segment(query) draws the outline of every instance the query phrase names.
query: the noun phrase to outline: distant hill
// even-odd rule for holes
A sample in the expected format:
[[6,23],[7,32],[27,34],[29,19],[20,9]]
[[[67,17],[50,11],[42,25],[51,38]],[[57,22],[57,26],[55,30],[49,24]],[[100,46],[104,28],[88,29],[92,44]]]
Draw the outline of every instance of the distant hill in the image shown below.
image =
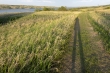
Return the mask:
[[[38,6],[24,5],[10,5],[0,4],[0,9],[39,9],[37,10],[44,8],[44,7],[57,9],[59,7],[51,6]],[[67,7],[68,9],[72,9],[73,11],[76,10],[74,11],[81,9],[88,9],[93,8],[91,9],[97,8],[106,9],[110,9],[110,4],[108,5],[92,6],[82,7]]]
[[22,5],[5,5],[1,4],[0,7],[0,9],[31,9],[42,8],[46,7],[53,8],[55,7],[45,6],[34,6]]

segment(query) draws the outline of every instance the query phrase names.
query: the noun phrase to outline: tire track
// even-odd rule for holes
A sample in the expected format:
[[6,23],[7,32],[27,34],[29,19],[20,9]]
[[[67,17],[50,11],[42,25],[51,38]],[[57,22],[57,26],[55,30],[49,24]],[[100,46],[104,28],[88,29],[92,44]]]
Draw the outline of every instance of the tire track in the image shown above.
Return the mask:
[[74,41],[73,46],[72,59],[72,64],[73,62],[72,67],[72,73],[85,73],[85,64],[84,60],[85,62],[84,57],[83,48],[82,43],[80,29],[79,18],[76,18],[76,21],[74,29]]

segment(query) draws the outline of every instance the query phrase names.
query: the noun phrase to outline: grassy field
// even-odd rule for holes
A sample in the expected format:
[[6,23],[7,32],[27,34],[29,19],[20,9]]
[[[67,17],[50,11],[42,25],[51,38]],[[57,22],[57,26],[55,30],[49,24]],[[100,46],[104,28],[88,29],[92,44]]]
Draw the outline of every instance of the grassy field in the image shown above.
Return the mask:
[[[109,14],[110,16],[110,10],[108,9],[106,10],[101,10],[93,11],[91,10],[79,12],[73,11],[75,12],[69,11],[63,11],[65,12],[57,11],[44,11],[32,13],[30,13],[24,14],[26,13],[14,14],[0,15],[0,73],[57,73],[63,73],[64,71],[68,73],[109,73],[110,71],[110,28],[110,23],[110,19]],[[69,65],[70,69],[67,69],[67,68],[64,63],[70,64]],[[63,59],[63,58],[63,57],[67,59]]]
[[68,41],[71,30],[73,27],[75,18],[76,18],[79,13],[63,12],[65,13],[59,12],[38,12],[20,18],[18,19],[5,24],[5,25],[0,26],[0,73],[46,73],[46,72],[48,73],[52,71],[58,69],[55,67],[54,69],[54,65],[59,61],[60,56],[65,52],[66,46],[67,45],[69,41]]
[[103,42],[104,46],[109,53],[110,53],[110,28],[109,30],[110,26],[110,24],[109,26],[110,22],[109,19],[110,21],[109,16],[110,13],[107,13],[106,11],[104,12],[91,13],[91,16],[87,17],[89,18],[91,23],[92,23],[93,26],[95,31],[97,31],[101,38]]

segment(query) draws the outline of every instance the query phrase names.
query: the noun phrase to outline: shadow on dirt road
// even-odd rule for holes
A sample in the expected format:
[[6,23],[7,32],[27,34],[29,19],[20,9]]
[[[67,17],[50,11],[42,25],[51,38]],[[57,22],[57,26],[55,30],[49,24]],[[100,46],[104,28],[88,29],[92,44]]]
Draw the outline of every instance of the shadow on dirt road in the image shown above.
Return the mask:
[[[85,59],[84,59],[83,46],[82,45],[81,35],[80,35],[80,24],[79,24],[79,18],[78,17],[76,18],[76,22],[74,27],[74,43],[73,43],[73,53],[72,53],[72,73],[76,73],[76,70],[75,70],[75,59],[76,59],[76,51],[79,48],[79,55],[80,55],[80,64],[81,66],[80,66],[81,71],[80,71],[81,73],[85,73]],[[77,48],[77,46],[80,46]],[[79,42],[77,43],[77,42]],[[78,44],[78,45],[77,45]]]

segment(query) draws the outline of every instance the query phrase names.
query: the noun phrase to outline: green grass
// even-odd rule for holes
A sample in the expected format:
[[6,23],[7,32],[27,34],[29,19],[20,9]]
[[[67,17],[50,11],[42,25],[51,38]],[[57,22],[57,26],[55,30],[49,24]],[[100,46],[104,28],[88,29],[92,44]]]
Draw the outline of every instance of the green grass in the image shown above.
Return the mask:
[[0,26],[0,73],[48,73],[55,72],[56,67],[55,65],[56,61],[58,61],[61,55],[65,52],[66,46],[64,46],[68,44],[69,35],[72,33],[70,33],[73,26],[74,20],[78,14],[77,13],[65,12],[64,13],[60,12],[37,12],[30,15],[26,16],[9,23],[7,23],[7,25]]
[[[99,14],[98,15],[98,16],[94,18],[93,15],[92,17],[90,13],[88,16],[88,18],[93,27],[95,31],[97,31],[101,38],[103,42],[105,49],[106,47],[107,52],[109,52],[110,54],[110,35],[109,37],[110,33],[110,28],[109,30],[110,26],[109,23],[110,23],[108,19],[106,18],[107,17]],[[99,16],[100,19],[98,19]]]
[[[73,39],[76,40],[76,46],[72,47],[76,47],[76,51],[72,50],[74,51],[72,52],[76,52],[76,57],[79,57],[74,60],[79,60],[79,61],[75,63],[79,63],[80,61],[80,65],[82,69],[83,72],[83,68],[85,73],[101,73],[100,69],[99,58],[102,58],[99,56],[100,50],[100,45],[97,44],[100,40],[103,41],[103,46],[105,46],[108,53],[109,52],[110,52],[110,42],[109,32],[110,34],[109,25],[109,17],[102,14],[101,11],[97,12],[90,11],[81,13],[80,15],[80,12],[73,12],[67,11],[63,12],[57,11],[40,11],[42,12],[37,12],[30,14],[20,13],[22,14],[11,14],[14,16],[6,15],[0,15],[0,64],[0,73],[48,73],[61,72],[58,70],[62,70],[64,69],[59,69],[62,61],[62,57],[64,57],[65,53],[70,52],[68,49],[70,44],[71,35],[74,34],[74,26],[75,20],[78,15],[79,25],[79,29],[75,30],[77,31],[76,35],[77,35],[76,39],[74,39],[75,35],[74,35]],[[91,35],[95,33],[94,37]],[[97,32],[99,35],[95,34]],[[92,28],[93,29],[95,30],[93,32]],[[102,53],[105,54],[105,53],[106,52]]]
[[[91,35],[92,32],[94,32],[90,30],[91,26],[90,28],[90,24],[87,18],[87,14],[89,13],[83,13],[79,15],[80,25],[80,34],[81,40],[80,41],[82,44],[82,52],[80,47],[80,51],[78,52],[83,53],[83,57],[81,58],[79,59],[84,62],[83,65],[81,61],[81,66],[82,64],[85,68],[84,67],[85,71],[84,69],[85,73],[100,73],[99,69],[98,68],[98,60],[97,56],[96,51],[98,48],[95,44],[95,41],[98,39],[93,38]],[[81,55],[79,56],[81,57]]]

